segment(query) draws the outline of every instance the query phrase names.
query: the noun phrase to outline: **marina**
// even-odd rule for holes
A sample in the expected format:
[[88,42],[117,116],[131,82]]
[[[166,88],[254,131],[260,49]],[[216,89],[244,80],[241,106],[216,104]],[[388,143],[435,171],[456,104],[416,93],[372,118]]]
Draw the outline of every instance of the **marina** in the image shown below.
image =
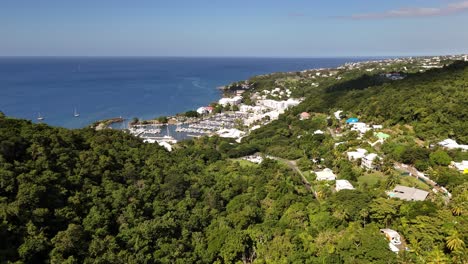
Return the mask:
[[180,122],[173,124],[136,124],[138,125],[122,124],[119,125],[115,124],[111,127],[115,129],[122,129],[126,130],[131,134],[139,137],[149,142],[154,141],[160,142],[165,141],[170,143],[192,138],[197,137],[214,135],[219,131],[227,129],[233,129],[240,124],[242,119],[246,118],[246,114],[237,112],[230,112],[228,113],[221,113],[200,118],[194,121]]

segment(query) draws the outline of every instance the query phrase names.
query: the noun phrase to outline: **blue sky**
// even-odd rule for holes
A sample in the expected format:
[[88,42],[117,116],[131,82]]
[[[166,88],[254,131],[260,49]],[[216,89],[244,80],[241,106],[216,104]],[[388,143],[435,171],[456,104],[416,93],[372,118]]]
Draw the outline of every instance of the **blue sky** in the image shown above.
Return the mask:
[[468,1],[456,0],[397,0],[387,1],[365,0],[288,0],[240,0],[234,1],[210,0],[173,0],[169,1],[149,0],[46,0],[37,1],[23,0],[0,0],[0,56],[195,56],[241,56],[298,57],[363,56],[384,56],[468,53]]

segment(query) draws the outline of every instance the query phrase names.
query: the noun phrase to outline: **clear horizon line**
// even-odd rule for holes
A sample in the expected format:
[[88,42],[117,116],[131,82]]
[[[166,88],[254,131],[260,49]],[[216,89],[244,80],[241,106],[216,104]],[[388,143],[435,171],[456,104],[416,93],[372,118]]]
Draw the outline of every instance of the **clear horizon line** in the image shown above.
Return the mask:
[[13,57],[24,58],[32,58],[36,57],[41,58],[356,58],[363,57],[361,58],[380,57],[394,57],[398,56],[402,57],[413,56],[411,55],[360,55],[352,56],[354,55],[324,56],[264,56],[242,55],[238,56],[220,55],[160,55],[0,55],[0,58],[9,58]]
[[439,56],[459,56],[466,55],[466,53],[437,54],[428,53],[426,54],[416,54],[410,55],[406,54],[386,55],[358,55],[316,56],[253,56],[245,55],[239,56],[205,55],[0,55],[0,58],[235,58],[256,58],[263,59],[261,58],[270,59],[302,59],[343,58],[395,58],[416,57]]

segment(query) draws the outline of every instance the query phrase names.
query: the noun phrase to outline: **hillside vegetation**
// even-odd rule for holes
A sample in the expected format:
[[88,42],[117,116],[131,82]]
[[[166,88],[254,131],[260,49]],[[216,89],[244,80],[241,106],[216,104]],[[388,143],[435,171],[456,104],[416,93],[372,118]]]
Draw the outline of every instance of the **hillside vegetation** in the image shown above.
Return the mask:
[[299,111],[328,112],[333,109],[342,109],[367,121],[385,125],[406,124],[414,126],[418,136],[424,139],[445,138],[450,137],[458,140],[462,143],[468,143],[468,62],[457,62],[443,69],[435,69],[422,73],[411,74],[402,80],[380,83],[381,76],[363,76],[359,78],[333,85],[325,88],[318,97],[308,97],[301,106],[295,109],[295,114]]
[[[241,144],[214,136],[180,142],[171,153],[156,144],[146,144],[139,139],[120,131],[83,129],[69,130],[0,116],[0,263],[426,263],[430,260],[439,263],[462,263],[467,260],[468,226],[466,215],[468,187],[466,176],[447,168],[447,160],[466,158],[466,153],[427,149],[415,144],[411,137],[432,138],[451,136],[463,142],[467,141],[467,86],[468,63],[426,73],[412,75],[401,81],[387,82],[376,76],[357,76],[319,88],[303,87],[303,92],[309,96],[303,103],[270,124],[255,131]],[[395,124],[411,124],[416,130],[406,129],[393,140],[383,145],[379,154],[387,156],[380,171],[371,174],[342,157],[344,152],[361,144],[352,133],[339,139],[347,142],[336,147],[334,137],[328,133],[314,134],[314,130],[334,128],[336,121],[327,118],[329,112],[339,108],[376,123]],[[402,182],[426,186],[393,170],[392,161],[398,161],[423,165],[448,186],[453,196],[452,201],[433,193],[426,201],[411,202],[387,198],[385,191]],[[331,167],[340,178],[349,180],[357,189],[336,192],[331,182],[315,183],[311,169]],[[380,228],[394,228],[403,236],[410,250],[397,254],[389,251],[388,242],[380,232]],[[288,159],[267,158],[259,165],[240,162],[234,158],[258,152]],[[299,176],[302,170],[317,192],[312,194]],[[297,114],[302,111],[315,112],[310,120],[298,121]],[[364,135],[366,140],[373,135]]]

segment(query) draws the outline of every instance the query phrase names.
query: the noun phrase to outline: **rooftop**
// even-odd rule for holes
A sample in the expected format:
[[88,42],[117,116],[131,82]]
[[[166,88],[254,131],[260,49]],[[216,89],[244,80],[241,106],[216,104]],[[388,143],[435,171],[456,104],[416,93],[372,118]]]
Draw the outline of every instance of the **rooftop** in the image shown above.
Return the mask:
[[410,187],[398,185],[391,191],[387,192],[388,196],[394,198],[398,198],[403,200],[412,201],[424,201],[428,195],[430,193],[425,191],[411,187]]
[[326,168],[322,171],[318,171],[314,173],[317,175],[317,180],[335,180],[336,178],[336,176],[331,169],[327,168]]
[[336,191],[345,190],[353,190],[355,189],[349,181],[345,180],[336,180]]

